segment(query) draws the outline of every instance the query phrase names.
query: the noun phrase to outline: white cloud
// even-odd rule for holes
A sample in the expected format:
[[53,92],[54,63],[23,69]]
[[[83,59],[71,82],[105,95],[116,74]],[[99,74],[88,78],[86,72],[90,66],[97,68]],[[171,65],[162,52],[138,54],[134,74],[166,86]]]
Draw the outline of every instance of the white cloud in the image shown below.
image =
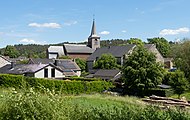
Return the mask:
[[46,41],[40,42],[36,41],[32,39],[31,39],[26,38],[22,39],[18,42],[25,44],[23,43],[28,44],[46,44],[47,42]]
[[108,31],[103,31],[101,32],[100,33],[100,34],[105,35],[107,35],[111,33]]
[[44,28],[61,28],[61,25],[57,23],[45,23],[41,24],[37,23],[31,23],[27,26],[33,27]]
[[128,32],[126,30],[122,30],[123,34],[124,33]]
[[23,43],[29,43],[27,44],[31,43],[29,44],[35,44],[36,42],[36,41],[31,39],[25,38],[23,39],[21,39],[20,42]]
[[76,21],[67,21],[69,22],[65,22],[64,24],[65,26],[69,26],[79,23]]
[[163,36],[168,35],[175,35],[183,33],[187,33],[190,32],[190,29],[186,27],[182,27],[184,28],[174,29],[165,29],[161,30],[159,34]]

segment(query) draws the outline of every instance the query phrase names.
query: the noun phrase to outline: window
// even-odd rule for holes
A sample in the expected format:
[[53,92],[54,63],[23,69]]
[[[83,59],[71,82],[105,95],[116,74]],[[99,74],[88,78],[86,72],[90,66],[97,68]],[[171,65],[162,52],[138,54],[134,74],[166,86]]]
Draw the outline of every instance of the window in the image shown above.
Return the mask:
[[48,68],[44,69],[44,77],[47,78],[48,76],[48,69],[46,69]]
[[51,71],[51,77],[54,78],[55,76],[55,68],[52,68]]
[[95,39],[95,43],[93,44],[98,45],[98,41],[99,40]]

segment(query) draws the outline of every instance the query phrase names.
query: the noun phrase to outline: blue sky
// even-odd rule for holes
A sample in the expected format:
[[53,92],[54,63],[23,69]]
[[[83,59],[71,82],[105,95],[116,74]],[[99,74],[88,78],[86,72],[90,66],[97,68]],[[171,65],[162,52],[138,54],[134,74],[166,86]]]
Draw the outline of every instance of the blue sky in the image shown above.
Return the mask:
[[190,8],[190,0],[1,0],[0,5],[0,48],[7,46],[5,45],[23,44],[27,44],[32,43],[39,44],[60,43],[68,41],[71,42],[79,42],[87,40],[87,39],[90,34],[92,24],[93,14],[95,14],[95,16],[97,31],[102,40],[111,39],[122,38],[120,39],[139,38],[146,42],[146,38],[159,37],[163,37],[170,41],[174,41],[185,38],[190,38],[190,14],[189,16]]

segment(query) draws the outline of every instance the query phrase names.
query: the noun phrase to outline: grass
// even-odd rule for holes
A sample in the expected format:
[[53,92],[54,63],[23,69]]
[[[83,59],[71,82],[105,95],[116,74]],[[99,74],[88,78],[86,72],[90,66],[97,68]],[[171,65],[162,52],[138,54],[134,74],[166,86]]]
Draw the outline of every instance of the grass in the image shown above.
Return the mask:
[[57,94],[52,91],[46,89],[42,92],[35,91],[31,87],[29,90],[21,89],[16,90],[12,88],[0,88],[0,119],[4,120],[9,119],[20,120],[24,119],[31,120],[58,120],[56,119],[63,120],[121,120],[150,120],[154,119],[159,120],[165,120],[190,119],[189,112],[179,109],[174,109],[162,110],[158,107],[148,106],[142,102],[140,98],[126,96],[124,97],[113,96],[100,94],[86,95],[85,94],[76,96]]

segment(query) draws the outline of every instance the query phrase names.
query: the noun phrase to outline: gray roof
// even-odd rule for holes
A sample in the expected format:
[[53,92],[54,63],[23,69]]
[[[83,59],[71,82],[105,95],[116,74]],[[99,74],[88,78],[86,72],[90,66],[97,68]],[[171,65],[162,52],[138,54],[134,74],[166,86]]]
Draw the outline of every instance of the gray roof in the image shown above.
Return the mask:
[[94,49],[93,49],[87,46],[88,45],[78,44],[64,44],[65,49],[68,54],[71,53],[92,53],[96,50]]
[[152,48],[152,47],[156,45],[153,44],[144,44],[144,47],[148,49]]
[[81,70],[79,66],[73,61],[69,59],[48,59],[34,58],[35,59],[30,59],[29,62],[29,64],[47,64],[51,63],[58,67],[64,71],[65,70],[70,70],[68,69],[73,70],[75,71],[76,70]]
[[104,77],[115,77],[119,72],[120,74],[120,70],[114,69],[109,70],[107,69],[102,69],[98,70],[93,76],[96,77],[96,76],[101,77],[99,76]]
[[29,60],[29,64],[45,64],[54,63],[54,59],[50,59],[44,58],[45,59],[37,58],[30,58]]
[[20,74],[29,73],[33,73],[37,72],[37,71],[42,69],[47,66],[49,65],[47,64],[17,64],[19,65],[15,65],[12,69],[11,66],[12,65],[7,65],[1,68],[0,69],[0,73],[13,74]]
[[106,53],[110,53],[114,56],[117,57],[121,57],[127,53],[128,53],[137,45],[131,44],[127,44],[129,45],[121,46],[114,46],[104,47],[96,49],[94,53],[91,54],[87,60],[88,61],[92,61],[96,60],[96,58],[101,56],[102,54]]
[[0,57],[9,62],[11,62],[10,59],[5,56],[0,55]]
[[82,70],[80,68],[76,63],[69,59],[57,59],[55,63],[55,65],[63,70],[75,70],[73,71],[78,70]]
[[62,72],[63,72],[61,69],[52,64],[18,64],[16,65],[12,68],[10,64],[5,66],[1,68],[0,69],[0,73],[9,74],[20,74],[31,73],[35,73],[44,68],[50,65],[51,66],[52,66],[58,70]]

